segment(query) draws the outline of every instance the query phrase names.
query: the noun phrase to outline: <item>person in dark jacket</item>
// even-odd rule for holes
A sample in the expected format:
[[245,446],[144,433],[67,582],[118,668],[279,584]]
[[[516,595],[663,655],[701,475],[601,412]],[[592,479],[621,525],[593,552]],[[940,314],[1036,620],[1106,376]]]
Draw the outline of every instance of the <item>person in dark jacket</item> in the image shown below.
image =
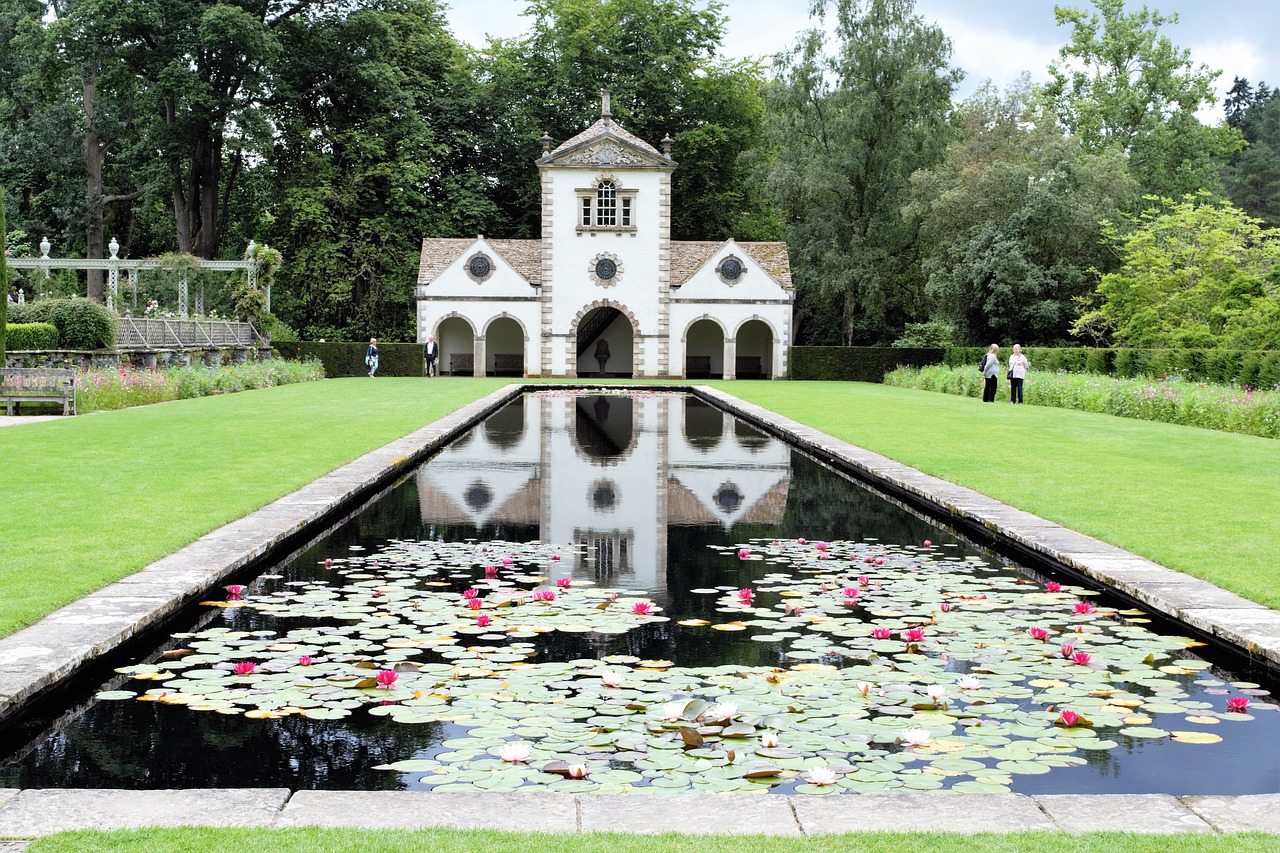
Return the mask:
[[376,338],[371,338],[365,357],[365,362],[368,368],[368,377],[374,377],[378,368],[379,358],[377,343]]
[[433,336],[429,336],[425,344],[423,353],[427,377],[438,376],[439,347]]

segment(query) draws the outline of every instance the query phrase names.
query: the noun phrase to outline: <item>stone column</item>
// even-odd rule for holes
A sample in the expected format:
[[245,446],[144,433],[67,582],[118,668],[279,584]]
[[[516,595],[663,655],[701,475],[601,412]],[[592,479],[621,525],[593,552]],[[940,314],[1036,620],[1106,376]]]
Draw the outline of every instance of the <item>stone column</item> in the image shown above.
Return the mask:
[[473,340],[473,376],[480,377],[485,376],[486,342],[483,337],[477,335]]
[[726,337],[724,341],[723,360],[724,360],[723,371],[723,379],[736,379],[736,338]]

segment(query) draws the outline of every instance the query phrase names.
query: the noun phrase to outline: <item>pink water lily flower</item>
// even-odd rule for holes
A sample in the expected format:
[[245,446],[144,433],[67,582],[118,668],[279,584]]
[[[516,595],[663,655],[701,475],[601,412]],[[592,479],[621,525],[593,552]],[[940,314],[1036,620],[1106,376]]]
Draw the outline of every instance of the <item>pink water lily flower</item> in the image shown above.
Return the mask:
[[861,586],[867,586],[870,582],[869,576],[864,575],[860,575],[857,579],[858,584]]
[[324,562],[324,567],[327,569],[332,569],[333,563],[333,558],[326,558]]
[[245,675],[252,674],[256,668],[256,664],[253,662],[238,662],[233,667],[233,672],[238,675]]
[[314,663],[314,659],[308,655],[301,655],[298,660],[299,665],[306,667],[310,666]]
[[798,544],[802,545],[807,544],[807,540],[803,537],[796,540]]
[[926,548],[931,548],[933,543],[932,544],[931,540],[926,539],[925,541],[924,539],[923,546]]
[[463,597],[466,599],[473,599],[479,597],[479,591],[474,588],[469,588],[463,592]]
[[883,566],[885,561],[884,558],[878,557],[873,561],[876,566]]
[[923,627],[915,627],[903,631],[901,636],[904,641],[908,643],[918,643],[924,640],[925,634]]
[[497,577],[498,573],[498,568],[492,565],[488,565],[484,567],[484,573],[486,578],[493,578]]
[[856,599],[859,595],[859,590],[855,587],[844,587],[842,591],[843,596],[848,599]]
[[1080,721],[1081,715],[1075,712],[1068,710],[1063,710],[1058,718],[1057,722],[1066,727],[1073,727]]
[[1227,699],[1227,711],[1237,713],[1245,713],[1250,703],[1249,698],[1242,696],[1234,696]]
[[1091,657],[1088,653],[1082,652],[1075,652],[1072,657],[1072,661],[1075,665],[1086,666],[1091,662]]
[[246,587],[242,585],[231,585],[225,587],[227,594],[228,600],[241,600],[246,589]]
[[1093,606],[1087,602],[1077,602],[1074,606],[1074,611],[1078,614],[1089,614],[1093,612]]
[[828,767],[816,767],[811,769],[803,776],[808,783],[818,786],[824,786],[834,784],[838,781],[838,775],[836,771]]
[[553,561],[561,561],[561,555],[557,553],[550,554],[550,559]]
[[555,585],[559,588],[564,589],[569,589],[572,585],[572,580],[569,578],[560,578],[555,581]]
[[632,609],[633,613],[637,615],[650,615],[653,606],[647,602],[637,602],[633,604]]
[[507,567],[513,565],[514,561],[512,557],[508,556],[502,558],[502,564]]
[[477,598],[467,600],[467,604],[468,608],[474,610],[480,610],[483,606],[483,602],[481,598]]
[[544,590],[536,590],[533,594],[533,600],[536,601],[550,602],[555,600],[557,594],[552,590],[546,589]]
[[486,614],[482,614],[476,617],[476,623],[477,627],[484,628],[489,626],[492,622],[492,618]]
[[873,639],[885,640],[890,639],[892,635],[891,631],[887,628],[880,627],[873,629],[872,633]]
[[747,560],[751,555],[751,551],[747,548],[740,548],[738,552],[738,558],[741,560]]
[[1060,583],[1054,581],[1050,581],[1045,583],[1045,588],[1047,592],[1055,593],[1061,591],[1062,587]]
[[1042,641],[1048,640],[1049,632],[1047,629],[1040,627],[1032,627],[1028,629],[1028,634],[1034,639]]
[[820,541],[815,544],[815,549],[819,551],[826,551],[828,548],[828,543]]
[[953,606],[948,602],[943,602],[939,605],[939,609],[943,612],[950,612]]
[[1060,648],[1060,650],[1062,657],[1068,659],[1072,658],[1075,650],[1073,644],[1069,643],[1063,643]]
[[737,596],[741,603],[746,603],[748,604],[752,602],[754,597],[754,591],[749,588],[744,588],[737,591]]
[[393,670],[381,670],[376,674],[375,679],[378,688],[383,689],[388,689],[394,685],[398,678],[398,674]]

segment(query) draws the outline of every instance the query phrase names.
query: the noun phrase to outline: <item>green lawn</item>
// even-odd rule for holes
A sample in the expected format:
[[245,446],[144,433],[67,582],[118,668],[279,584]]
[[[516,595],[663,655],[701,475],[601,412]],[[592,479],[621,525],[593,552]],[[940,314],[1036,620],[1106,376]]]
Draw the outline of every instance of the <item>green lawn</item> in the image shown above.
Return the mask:
[[106,853],[145,850],[149,853],[188,853],[192,851],[235,851],[239,853],[364,853],[370,849],[385,853],[465,853],[518,850],[528,853],[673,853],[690,850],[699,853],[876,853],[1011,853],[1016,850],[1043,853],[1167,853],[1171,848],[1183,853],[1234,853],[1241,850],[1275,850],[1280,836],[1257,833],[1226,835],[1186,833],[1177,836],[1100,833],[1075,836],[1062,833],[1024,833],[965,835],[942,833],[866,833],[788,838],[781,837],[670,834],[637,836],[618,833],[543,834],[471,830],[333,830],[309,828],[294,830],[207,829],[171,829],[67,833],[35,841],[27,853]]
[[133,572],[226,523],[246,515],[371,450],[400,437],[508,383],[498,379],[436,380],[364,377],[314,382],[0,428],[4,504],[0,527],[0,633],[9,634],[85,594]]
[[855,444],[1152,559],[1157,563],[1204,579],[1273,608],[1280,608],[1280,441],[1045,407],[981,404],[976,399],[854,382],[738,382],[721,385],[726,391]]
[[[507,383],[500,379],[360,378],[294,385],[0,429],[5,509],[0,522],[0,634],[7,634],[336,468]],[[725,390],[867,448],[1200,577],[1280,609],[1280,511],[1275,507],[1280,475],[1280,442],[1042,407],[979,404],[967,398],[857,383],[743,382],[719,383]]]

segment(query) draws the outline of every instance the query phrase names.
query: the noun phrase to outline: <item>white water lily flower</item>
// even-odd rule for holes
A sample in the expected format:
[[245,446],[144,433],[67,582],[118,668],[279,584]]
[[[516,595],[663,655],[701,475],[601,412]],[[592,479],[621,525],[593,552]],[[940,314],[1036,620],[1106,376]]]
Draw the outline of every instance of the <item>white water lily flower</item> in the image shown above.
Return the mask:
[[761,746],[767,748],[774,748],[778,746],[780,742],[780,738],[777,732],[770,731],[761,732],[760,739]]
[[671,721],[678,721],[681,717],[687,705],[687,700],[677,700],[665,703],[663,707],[663,714],[666,720]]
[[723,720],[732,720],[738,713],[738,707],[736,703],[727,702],[717,704],[708,710],[704,715],[707,719],[712,720],[718,719]]
[[906,729],[900,733],[900,739],[903,744],[909,747],[921,747],[929,745],[932,741],[932,737],[929,731],[925,729]]
[[931,685],[925,688],[925,693],[935,704],[946,698],[946,688],[942,685]]
[[528,760],[530,756],[532,748],[532,744],[524,742],[510,742],[502,744],[498,751],[498,756],[502,761],[512,763],[522,763]]
[[814,785],[822,786],[834,784],[838,780],[838,775],[835,771],[828,767],[816,767],[809,770],[804,777],[807,782]]
[[567,773],[570,779],[583,779],[587,774],[587,769],[585,765],[581,764],[573,764],[568,766]]
[[601,680],[606,687],[617,688],[621,687],[624,681],[624,673],[617,671],[607,670],[601,673]]
[[976,676],[970,675],[965,675],[957,680],[956,685],[962,690],[974,690],[981,688],[981,682]]
[[865,697],[869,695],[870,691],[874,688],[875,684],[864,681],[856,683],[856,688],[860,694]]

